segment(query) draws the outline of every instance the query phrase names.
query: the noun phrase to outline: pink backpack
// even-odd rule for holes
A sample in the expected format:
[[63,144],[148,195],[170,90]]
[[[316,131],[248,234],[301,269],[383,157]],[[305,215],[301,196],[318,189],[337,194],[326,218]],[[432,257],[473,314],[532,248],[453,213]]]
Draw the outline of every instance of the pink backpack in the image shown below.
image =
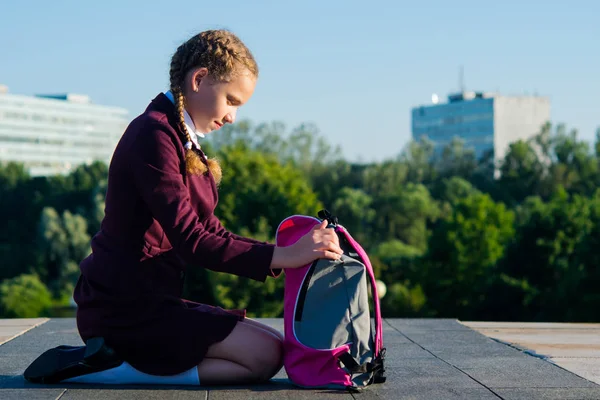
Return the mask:
[[[381,314],[373,270],[366,252],[350,235],[345,228],[337,223],[337,219],[324,209],[318,214],[320,219],[308,216],[294,215],[283,220],[277,229],[276,242],[278,246],[290,246],[326,218],[338,234],[344,254],[340,260],[320,259],[300,268],[285,270],[284,320],[284,366],[290,380],[298,386],[314,388],[336,388],[359,389],[371,384],[385,382],[383,363],[385,354],[383,346]],[[375,314],[373,322],[370,315],[368,284],[371,288]]]

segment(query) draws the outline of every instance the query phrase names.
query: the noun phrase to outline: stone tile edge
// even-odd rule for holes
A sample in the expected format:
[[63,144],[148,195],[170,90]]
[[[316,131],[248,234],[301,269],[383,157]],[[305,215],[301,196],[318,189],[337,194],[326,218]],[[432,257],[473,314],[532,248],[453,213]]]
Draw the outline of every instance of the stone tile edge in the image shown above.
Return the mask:
[[18,337],[35,328],[42,325],[50,320],[49,318],[45,318],[28,327],[16,334],[12,336],[5,340],[0,341],[0,346],[1,346],[10,341]]

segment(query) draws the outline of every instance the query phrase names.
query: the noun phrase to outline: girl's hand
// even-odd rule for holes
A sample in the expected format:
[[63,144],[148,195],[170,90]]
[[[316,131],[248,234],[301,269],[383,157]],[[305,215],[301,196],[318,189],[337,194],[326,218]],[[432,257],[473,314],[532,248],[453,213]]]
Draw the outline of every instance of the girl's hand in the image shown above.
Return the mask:
[[320,225],[317,225],[295,243],[287,247],[276,247],[274,253],[271,268],[298,268],[308,264],[319,258],[324,258],[336,260],[340,258],[343,252],[339,244],[339,238],[333,228],[327,228],[328,223],[325,219]]

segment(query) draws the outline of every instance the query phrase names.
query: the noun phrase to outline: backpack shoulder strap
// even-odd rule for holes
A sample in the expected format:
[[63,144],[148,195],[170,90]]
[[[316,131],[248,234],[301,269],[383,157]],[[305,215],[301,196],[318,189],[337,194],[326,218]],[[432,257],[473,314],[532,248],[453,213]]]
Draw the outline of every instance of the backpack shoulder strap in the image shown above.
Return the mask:
[[341,224],[337,226],[338,231],[344,234],[351,245],[354,247],[365,264],[371,284],[373,299],[375,307],[375,320],[376,324],[375,343],[375,353],[378,357],[383,348],[382,327],[382,322],[379,297],[377,291],[377,287],[373,269],[367,254],[361,246],[352,237],[349,233]]

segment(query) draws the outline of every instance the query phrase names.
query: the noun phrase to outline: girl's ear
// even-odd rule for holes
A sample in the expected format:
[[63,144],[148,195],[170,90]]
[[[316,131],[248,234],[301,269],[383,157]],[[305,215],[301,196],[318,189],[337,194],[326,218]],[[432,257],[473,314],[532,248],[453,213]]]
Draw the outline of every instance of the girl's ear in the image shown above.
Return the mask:
[[200,86],[203,80],[208,76],[208,72],[207,68],[203,67],[197,69],[193,72],[191,81],[192,83],[192,89],[194,92],[198,92]]

